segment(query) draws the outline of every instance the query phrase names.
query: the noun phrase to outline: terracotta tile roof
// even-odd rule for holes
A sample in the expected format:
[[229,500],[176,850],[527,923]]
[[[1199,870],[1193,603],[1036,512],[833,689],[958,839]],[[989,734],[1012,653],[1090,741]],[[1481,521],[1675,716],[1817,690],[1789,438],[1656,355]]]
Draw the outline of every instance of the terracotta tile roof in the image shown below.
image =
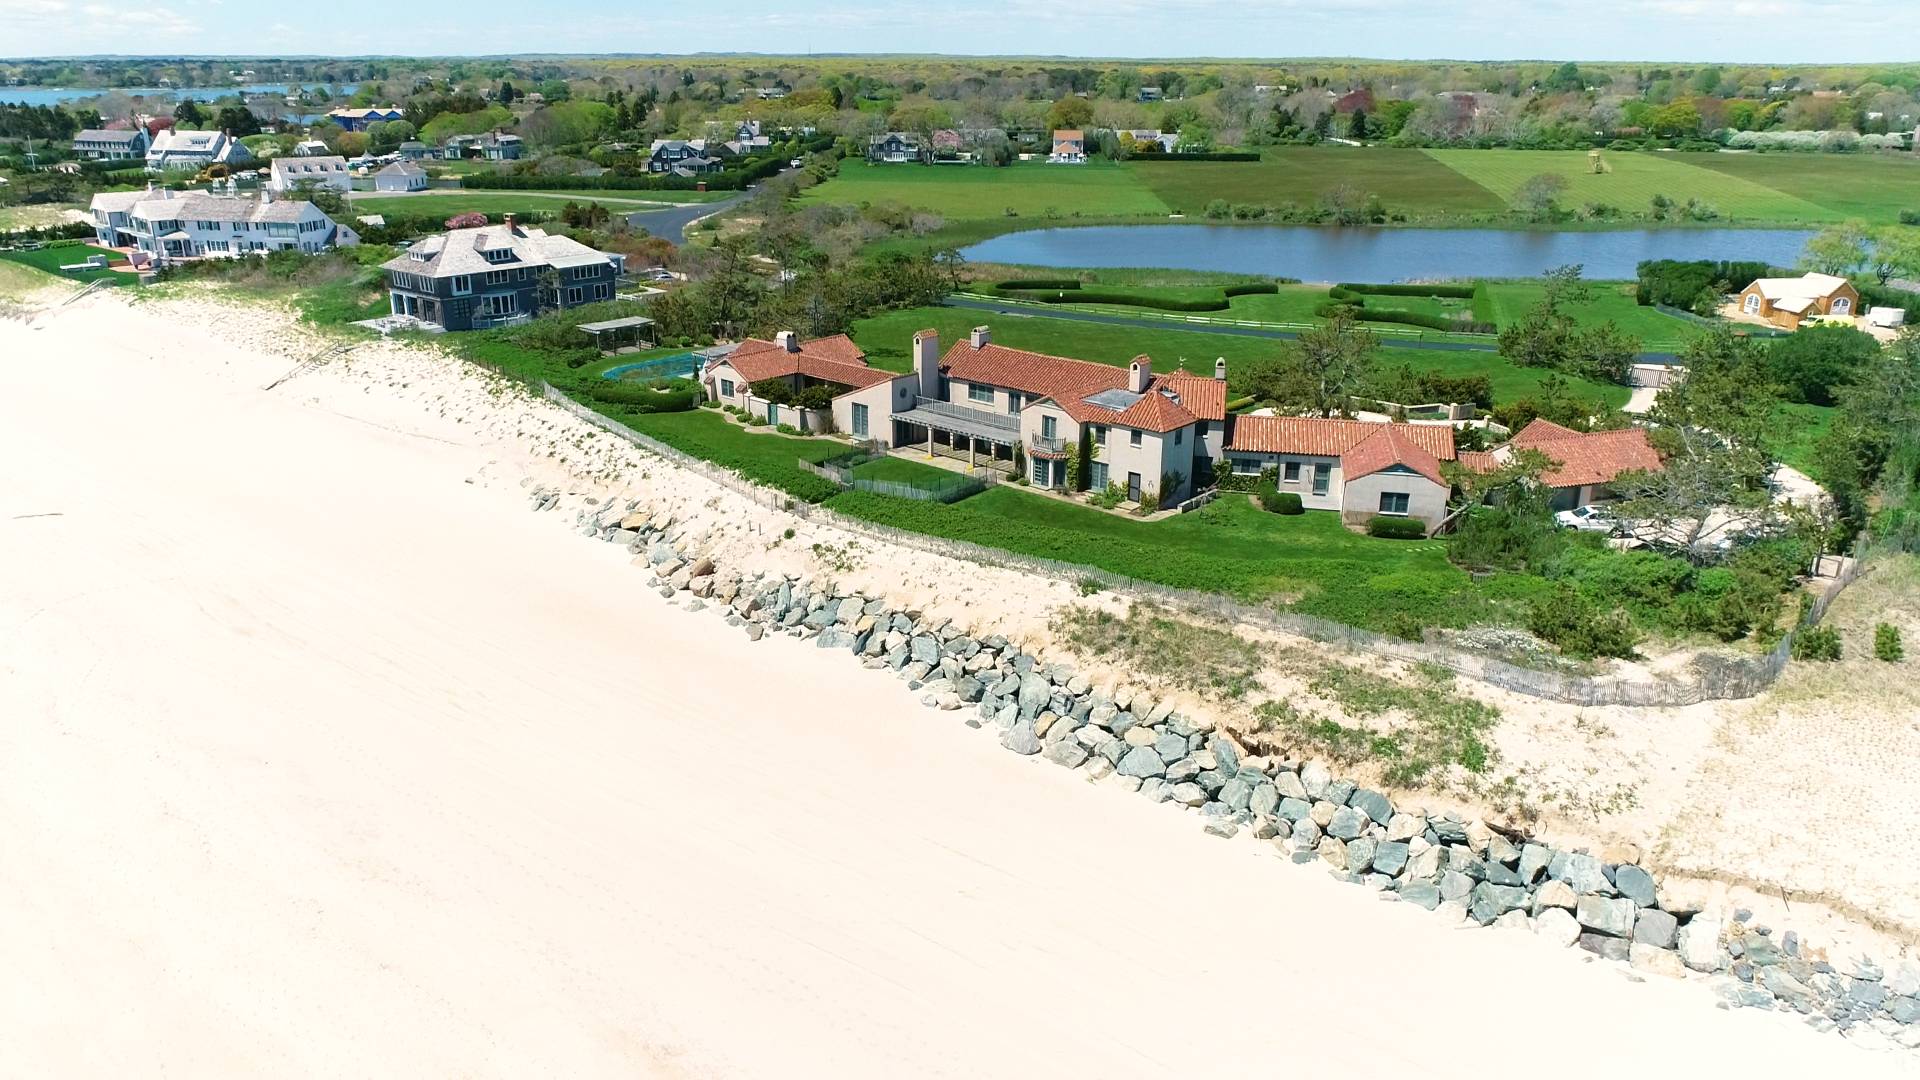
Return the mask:
[[[1576,432],[1536,419],[1510,441],[1509,447],[1539,450],[1555,464],[1541,478],[1552,487],[1568,487],[1609,483],[1623,473],[1636,470],[1659,470],[1663,464],[1643,429],[1635,428],[1584,433]],[[1554,431],[1530,435],[1541,424]]]
[[1439,485],[1446,486],[1437,457],[1408,436],[1408,425],[1375,425],[1378,429],[1354,445],[1342,458],[1343,481],[1351,481],[1398,466],[1403,466]]
[[1511,445],[1526,447],[1531,447],[1547,441],[1579,438],[1585,433],[1536,417],[1509,441]]
[[823,381],[861,389],[895,378],[897,374],[868,367],[861,352],[844,334],[801,343],[799,351],[792,353],[775,342],[748,338],[721,362],[730,366],[748,383],[800,374]]
[[1503,463],[1493,452],[1479,451],[1460,451],[1456,458],[1462,467],[1477,473],[1491,473]]
[[969,341],[959,341],[947,349],[940,363],[950,378],[1016,390],[1036,400],[1051,400],[1077,422],[1121,426],[1165,434],[1205,419],[1225,420],[1225,383],[1188,374],[1155,375],[1146,394],[1117,410],[1085,400],[1104,391],[1126,391],[1128,369],[1107,364],[1048,355],[988,343],[976,349]]
[[1157,376],[1154,384],[1168,386],[1179,394],[1183,406],[1195,416],[1203,420],[1224,421],[1226,417],[1227,386],[1223,380],[1181,372]]
[[1406,442],[1438,460],[1453,460],[1455,456],[1452,427],[1445,425],[1388,424],[1342,419],[1242,416],[1235,421],[1233,436],[1227,450],[1254,453],[1282,453],[1315,456],[1340,457],[1381,429],[1390,427],[1399,429]]

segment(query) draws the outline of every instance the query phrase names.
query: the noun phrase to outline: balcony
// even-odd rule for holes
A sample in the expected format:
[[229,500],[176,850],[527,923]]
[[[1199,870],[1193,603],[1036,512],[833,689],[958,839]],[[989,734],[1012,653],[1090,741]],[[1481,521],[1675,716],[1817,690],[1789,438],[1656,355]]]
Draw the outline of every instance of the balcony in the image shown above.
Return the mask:
[[916,397],[914,408],[893,415],[896,420],[1011,446],[1020,442],[1019,416],[968,407],[927,397]]
[[1033,456],[1045,459],[1064,459],[1068,452],[1068,444],[1060,439],[1036,434],[1029,437],[1029,450]]

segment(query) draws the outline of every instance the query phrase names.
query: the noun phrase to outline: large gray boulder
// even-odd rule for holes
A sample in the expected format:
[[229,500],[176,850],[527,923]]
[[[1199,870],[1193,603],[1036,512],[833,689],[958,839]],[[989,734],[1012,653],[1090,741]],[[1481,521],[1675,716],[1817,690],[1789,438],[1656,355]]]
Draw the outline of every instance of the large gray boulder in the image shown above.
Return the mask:
[[1360,788],[1355,790],[1348,800],[1348,805],[1362,811],[1376,824],[1385,825],[1393,815],[1393,808],[1391,803],[1383,794],[1369,789]]
[[1572,945],[1579,938],[1580,928],[1576,920],[1568,911],[1558,908],[1546,908],[1534,917],[1533,928],[1537,936],[1564,947]]
[[1506,913],[1522,909],[1527,901],[1527,891],[1523,888],[1483,882],[1472,888],[1469,905],[1469,913],[1477,921],[1485,924]]
[[1654,879],[1645,869],[1633,864],[1623,864],[1615,868],[1614,879],[1614,887],[1623,896],[1633,900],[1637,905],[1643,908],[1653,907],[1656,903],[1656,891]]
[[1594,895],[1582,895],[1576,904],[1575,917],[1579,924],[1589,930],[1621,938],[1628,937],[1632,932],[1635,920],[1636,906],[1632,900],[1623,898],[1610,898]]
[[1122,776],[1142,778],[1163,776],[1166,771],[1166,762],[1148,746],[1133,746],[1119,760],[1116,771]]
[[1052,696],[1051,684],[1042,676],[1030,672],[1021,677],[1017,698],[1019,710],[1023,716],[1031,717],[1037,715],[1041,709],[1045,708]]
[[1377,847],[1376,842],[1369,838],[1361,837],[1347,842],[1347,869],[1354,874],[1365,873],[1372,869]]
[[1703,972],[1713,972],[1719,968],[1722,957],[1720,942],[1722,923],[1717,914],[1701,913],[1694,916],[1677,932],[1676,942],[1681,959],[1688,968]]
[[1275,816],[1280,800],[1278,789],[1271,782],[1261,782],[1254,785],[1250,794],[1248,808],[1250,812],[1263,817]]
[[1565,882],[1579,894],[1597,893],[1610,889],[1601,860],[1586,854],[1561,852],[1554,855],[1548,867],[1548,873],[1551,878]]
[[1407,843],[1392,841],[1378,843],[1374,853],[1373,868],[1377,872],[1391,876],[1398,876],[1407,866],[1410,859],[1410,849]]
[[1352,840],[1364,834],[1368,823],[1367,815],[1356,809],[1344,806],[1336,809],[1326,827],[1328,834],[1343,840]]
[[1678,930],[1678,920],[1669,913],[1653,908],[1642,908],[1636,917],[1632,932],[1632,938],[1635,943],[1665,950],[1674,948]]
[[1229,809],[1236,812],[1249,809],[1253,789],[1252,785],[1236,777],[1225,782],[1222,786],[1216,798]]
[[1050,743],[1044,752],[1047,759],[1066,768],[1077,768],[1089,758],[1089,751],[1075,740],[1067,739]]
[[1041,752],[1042,746],[1034,731],[1033,724],[1028,720],[1023,718],[1016,721],[1002,736],[1001,742],[1004,747],[1021,755],[1033,755]]

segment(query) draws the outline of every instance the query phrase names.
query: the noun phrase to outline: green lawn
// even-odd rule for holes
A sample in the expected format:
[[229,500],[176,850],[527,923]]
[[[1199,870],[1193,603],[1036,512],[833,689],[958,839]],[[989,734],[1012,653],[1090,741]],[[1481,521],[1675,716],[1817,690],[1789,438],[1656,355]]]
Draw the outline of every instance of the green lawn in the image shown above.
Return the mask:
[[[1640,339],[1644,351],[1674,351],[1700,332],[1700,326],[1636,302],[1633,284],[1590,283],[1593,299],[1586,304],[1568,305],[1564,310],[1582,327],[1610,320],[1623,331]],[[1480,287],[1487,294],[1495,323],[1504,327],[1519,321],[1544,298],[1545,286],[1537,282],[1483,282]]]
[[1742,181],[1762,185],[1813,203],[1844,216],[1862,218],[1874,223],[1894,223],[1900,210],[1920,210],[1920,160],[1909,154],[1782,154],[1721,153],[1688,156],[1690,163]]
[[0,258],[15,262],[71,280],[89,282],[98,279],[106,279],[116,284],[131,284],[136,280],[133,275],[105,269],[68,271],[60,269],[62,265],[80,263],[95,254],[107,255],[124,263],[124,256],[119,253],[85,244],[70,244],[29,251],[14,251],[0,252]]
[[852,473],[856,477],[877,481],[940,486],[953,484],[964,478],[953,471],[898,456],[884,456],[861,464],[853,468]]
[[1289,517],[1264,512],[1244,496],[1227,495],[1199,511],[1150,523],[1036,495],[1013,485],[1003,484],[951,505],[891,499],[854,492],[837,496],[827,504],[834,510],[881,523],[1037,557],[1084,565],[1176,587],[1223,593],[1252,601],[1278,601],[1299,611],[1380,630],[1408,620],[1427,625],[1458,625],[1487,613],[1487,605],[1464,573],[1446,562],[1443,542],[1378,540],[1346,530],[1334,513],[1315,512]]
[[1641,152],[1610,153],[1603,156],[1612,171],[1604,174],[1591,173],[1587,151],[1437,149],[1423,152],[1508,203],[1524,183],[1538,174],[1555,174],[1568,181],[1559,203],[1571,209],[1591,203],[1606,204],[1628,214],[1645,214],[1654,196],[1663,195],[1678,203],[1694,198],[1717,209],[1724,219],[1739,222],[1817,223],[1841,219],[1845,214],[1769,186],[1697,164],[1724,155]]
[[715,409],[700,408],[678,413],[633,413],[614,405],[594,403],[595,409],[684,452],[731,469],[748,478],[783,490],[801,500],[820,501],[840,490],[837,485],[798,467],[798,459],[816,462],[848,452],[848,444],[833,439],[788,437],[767,428],[748,430]]
[[1783,436],[1778,452],[1781,462],[1819,480],[1818,470],[1814,466],[1814,447],[1830,428],[1836,409],[1825,406],[1789,403],[1781,405],[1779,420]]
[[492,213],[535,211],[557,215],[568,200],[583,205],[597,203],[611,210],[634,211],[657,209],[659,203],[705,202],[724,197],[733,193],[715,192],[611,192],[591,191],[559,192],[446,190],[411,194],[355,193],[351,200],[351,210],[357,214],[389,214],[450,216],[471,211]]
[[1312,205],[1343,184],[1379,197],[1388,208],[1419,216],[1500,212],[1506,203],[1472,179],[1417,150],[1377,147],[1280,147],[1267,150],[1259,162],[1200,162],[1177,164],[1136,161],[1128,164],[1168,206],[1183,213],[1199,214],[1214,198],[1237,204],[1280,206],[1285,204]]
[[852,204],[892,202],[928,210],[950,219],[1005,219],[1010,211],[1021,217],[1103,217],[1165,215],[1169,207],[1127,166],[1096,161],[1080,166],[1023,163],[1006,167],[891,165],[844,161],[837,177],[804,193],[801,201]]
[[[943,347],[965,337],[973,326],[989,325],[995,342],[1017,348],[1118,365],[1144,352],[1153,360],[1155,371],[1175,371],[1184,357],[1188,371],[1210,374],[1216,357],[1227,359],[1230,388],[1239,365],[1270,359],[1289,346],[1282,340],[1176,330],[1095,324],[1036,316],[1004,316],[975,310],[934,307],[889,312],[857,322],[851,334],[874,367],[900,372],[911,370],[911,338],[915,331],[928,328],[938,331]],[[1441,371],[1451,375],[1486,373],[1491,378],[1497,402],[1533,393],[1542,380],[1556,373],[1547,370],[1515,367],[1491,351],[1456,351],[1387,347],[1378,350],[1379,363],[1392,366],[1410,365],[1417,371]],[[1616,407],[1627,402],[1629,388],[1562,376],[1577,396],[1602,400]],[[1236,297],[1236,312],[1240,301],[1277,299],[1271,296]]]

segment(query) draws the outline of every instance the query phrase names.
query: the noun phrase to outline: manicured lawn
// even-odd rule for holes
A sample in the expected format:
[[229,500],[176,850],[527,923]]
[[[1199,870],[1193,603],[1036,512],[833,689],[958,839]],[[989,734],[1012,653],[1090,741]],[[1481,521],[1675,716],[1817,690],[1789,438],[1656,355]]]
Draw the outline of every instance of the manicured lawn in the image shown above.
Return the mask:
[[1900,210],[1920,210],[1920,160],[1909,154],[1762,154],[1721,153],[1688,156],[1691,163],[1729,177],[1761,185],[1792,195],[1847,217],[1859,217],[1875,223],[1896,223]]
[[[1566,311],[1582,327],[1610,320],[1623,331],[1640,339],[1645,351],[1673,351],[1699,333],[1701,328],[1690,322],[1636,302],[1632,284],[1591,283],[1592,299],[1589,303],[1567,306]],[[1503,328],[1518,322],[1544,298],[1545,285],[1533,282],[1483,282],[1480,287],[1487,294],[1495,322]]]
[[1177,164],[1136,161],[1128,164],[1168,206],[1183,213],[1198,214],[1215,198],[1236,204],[1279,206],[1291,203],[1304,206],[1318,204],[1325,194],[1344,184],[1379,197],[1388,208],[1419,216],[1500,212],[1506,202],[1470,178],[1417,150],[1376,147],[1280,147],[1267,150],[1259,162],[1198,162]]
[[834,497],[829,508],[877,522],[1042,558],[1083,565],[1172,586],[1222,593],[1253,601],[1275,600],[1302,612],[1377,629],[1408,619],[1428,625],[1458,625],[1487,611],[1466,574],[1448,564],[1441,541],[1383,541],[1348,531],[1334,513],[1314,512],[1287,518],[1260,510],[1245,496],[1227,495],[1199,511],[1151,523],[1050,499],[1005,483],[951,505],[913,502],[851,492]]
[[1783,437],[1778,452],[1781,462],[1819,480],[1820,476],[1814,464],[1814,448],[1830,427],[1836,410],[1831,407],[1790,403],[1781,405],[1779,421]]
[[131,284],[136,280],[133,275],[105,269],[67,271],[59,268],[63,265],[80,263],[95,255],[107,255],[114,259],[124,261],[124,256],[119,253],[85,244],[71,244],[28,251],[16,251],[0,252],[0,258],[15,262],[72,280],[86,282],[104,278],[116,284]]
[[356,194],[350,203],[354,214],[379,214],[447,216],[472,211],[491,213],[534,211],[557,215],[568,200],[584,206],[595,202],[611,210],[629,211],[655,209],[657,203],[708,201],[731,193],[666,192],[647,193],[588,191],[570,192],[475,191],[448,190],[411,194]]
[[797,467],[799,458],[816,462],[848,452],[848,445],[837,440],[787,437],[766,428],[749,431],[716,410],[700,408],[678,413],[633,414],[615,405],[595,403],[595,408],[634,429],[692,455],[731,469],[746,477],[780,489],[806,501],[821,501],[839,490],[835,484]]
[[[997,344],[1122,366],[1143,352],[1152,358],[1157,371],[1177,370],[1183,357],[1190,372],[1210,374],[1215,357],[1227,359],[1230,389],[1238,366],[1271,358],[1290,346],[1287,341],[1229,335],[1096,324],[1034,316],[1002,316],[974,310],[934,307],[890,312],[858,322],[851,333],[874,367],[901,372],[910,370],[912,333],[929,327],[939,333],[943,349],[953,341],[962,340],[973,326],[988,325]],[[1552,371],[1516,367],[1489,351],[1457,351],[1384,347],[1377,354],[1382,365],[1410,365],[1417,371],[1442,371],[1451,375],[1486,373],[1492,379],[1496,402],[1531,394]],[[1628,388],[1566,378],[1570,390],[1581,397],[1596,398],[1616,406],[1626,403]],[[1242,301],[1278,299],[1272,296],[1236,297],[1235,311]],[[1270,311],[1257,317],[1276,318]]]
[[960,474],[932,465],[896,456],[884,456],[856,466],[852,471],[854,476],[870,480],[927,485],[944,485],[954,483],[962,478]]
[[970,166],[876,165],[861,161],[844,162],[837,177],[804,193],[802,201],[853,204],[890,202],[925,209],[951,219],[1005,219],[1009,210],[1022,217],[1100,217],[1165,215],[1169,207],[1128,166],[1099,162],[1078,166],[1023,163],[1001,168]]
[[1608,153],[1603,156],[1612,170],[1602,175],[1590,172],[1587,151],[1559,151],[1440,149],[1423,152],[1509,203],[1522,184],[1538,174],[1555,174],[1568,181],[1560,204],[1573,209],[1590,203],[1607,204],[1629,214],[1645,214],[1655,194],[1683,204],[1689,197],[1715,207],[1725,220],[1736,222],[1816,223],[1841,219],[1845,214],[1769,186],[1696,164],[1722,155],[1643,152]]

